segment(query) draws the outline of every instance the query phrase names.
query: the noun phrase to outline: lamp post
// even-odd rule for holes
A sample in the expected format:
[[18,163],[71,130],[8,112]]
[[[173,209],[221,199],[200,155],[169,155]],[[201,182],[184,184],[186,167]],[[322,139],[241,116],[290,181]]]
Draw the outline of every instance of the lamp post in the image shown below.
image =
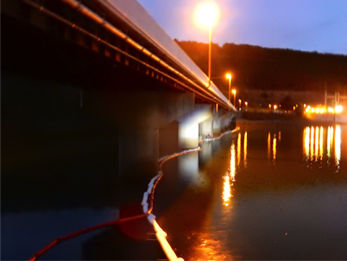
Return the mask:
[[208,77],[209,81],[208,83],[208,87],[211,87],[211,59],[212,43],[212,24],[213,23],[209,24],[209,48],[208,65]]
[[211,87],[211,60],[212,40],[212,27],[217,17],[217,12],[218,14],[217,8],[214,4],[210,3],[208,3],[202,5],[198,7],[197,12],[197,18],[200,23],[206,26],[208,26],[209,30],[209,44],[208,65],[208,87]]
[[234,95],[234,106],[236,106],[236,103],[235,105],[236,101],[236,90],[234,89],[233,88],[232,92]]
[[232,76],[229,72],[227,75],[226,73],[226,77],[229,81],[229,82],[228,97],[230,103],[230,97],[231,93],[230,95],[231,87],[231,80]]

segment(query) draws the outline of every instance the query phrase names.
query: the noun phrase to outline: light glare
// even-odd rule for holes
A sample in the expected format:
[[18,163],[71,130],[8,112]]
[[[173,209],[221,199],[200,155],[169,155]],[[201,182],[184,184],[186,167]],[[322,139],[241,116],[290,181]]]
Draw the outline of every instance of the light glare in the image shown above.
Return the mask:
[[340,105],[339,105],[335,107],[335,112],[337,113],[341,113],[343,111],[343,107]]
[[209,27],[213,25],[217,19],[218,15],[218,11],[217,6],[213,3],[205,3],[199,6],[198,7],[196,13],[197,21],[201,24],[205,26],[209,26]]

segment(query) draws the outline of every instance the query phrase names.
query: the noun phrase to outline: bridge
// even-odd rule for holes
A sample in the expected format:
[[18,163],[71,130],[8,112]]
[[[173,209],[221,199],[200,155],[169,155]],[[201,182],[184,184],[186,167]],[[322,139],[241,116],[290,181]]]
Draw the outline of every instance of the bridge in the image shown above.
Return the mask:
[[135,0],[62,0],[58,1],[44,0],[3,0],[1,9],[2,23],[2,79],[3,173],[27,173],[34,166],[61,162],[75,164],[75,168],[91,171],[86,165],[85,159],[97,158],[99,166],[106,165],[108,170],[120,177],[140,173],[147,178],[158,172],[158,158],[185,149],[198,147],[199,139],[209,134],[216,136],[232,127],[235,122],[235,108],[213,83],[208,78]]

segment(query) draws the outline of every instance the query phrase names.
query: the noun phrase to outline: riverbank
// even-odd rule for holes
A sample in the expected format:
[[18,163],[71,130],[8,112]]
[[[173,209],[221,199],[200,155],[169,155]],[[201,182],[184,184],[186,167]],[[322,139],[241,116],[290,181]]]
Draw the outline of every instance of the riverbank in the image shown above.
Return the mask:
[[308,117],[304,115],[299,117],[297,114],[291,112],[287,113],[283,112],[275,112],[271,111],[267,112],[245,111],[242,111],[237,113],[237,122],[240,123],[248,123],[246,122],[253,123],[259,122],[278,123],[282,123],[286,122],[291,124],[314,125],[320,125],[343,124],[347,124],[347,120],[343,116],[326,118],[328,117]]

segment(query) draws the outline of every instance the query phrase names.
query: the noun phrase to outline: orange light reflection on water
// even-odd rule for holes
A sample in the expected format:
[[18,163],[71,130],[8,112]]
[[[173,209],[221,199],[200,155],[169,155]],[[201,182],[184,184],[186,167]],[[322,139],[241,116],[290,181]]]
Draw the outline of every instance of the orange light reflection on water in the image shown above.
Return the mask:
[[306,127],[304,131],[304,150],[306,157],[306,161],[308,161],[309,160],[310,150],[309,151],[310,147],[310,128],[308,127]]
[[247,168],[247,145],[248,147],[247,140],[248,136],[247,138],[247,132],[245,132],[244,137],[244,159],[243,157],[244,163],[244,168]]
[[338,124],[335,128],[336,128],[335,133],[335,158],[336,172],[339,172],[340,168],[341,152],[341,128]]
[[[336,172],[339,172],[340,168],[341,154],[341,127],[337,124],[335,127],[331,126],[327,127],[327,132],[323,126],[317,127],[305,127],[303,135],[303,141],[304,153],[306,157],[306,161],[315,162],[323,162],[325,156],[328,160],[327,164],[329,165],[330,163],[329,159],[334,155],[334,161],[336,168]],[[326,140],[326,145],[324,144]]]
[[267,141],[268,146],[267,144],[268,152],[268,159],[272,158],[271,157],[271,134],[269,131]]
[[317,126],[315,130],[315,149],[314,151],[315,161],[318,161],[318,157],[319,149],[318,151],[319,145],[319,127]]
[[237,166],[240,166],[241,160],[241,133],[238,133],[237,146]]
[[[241,156],[241,138],[240,133],[237,139],[237,146],[233,143],[230,148],[230,159],[229,163],[228,170],[223,177],[222,198],[223,209],[227,211],[231,211],[231,201],[233,196],[232,192],[233,182],[235,182],[236,166]],[[198,246],[193,249],[194,254],[191,260],[231,260],[234,258],[227,254],[220,250],[222,249],[221,242],[213,239],[209,233],[201,233],[201,240]]]
[[[233,182],[237,181],[236,180],[235,178],[236,172],[236,153],[235,144],[233,143],[230,148],[230,159],[229,166],[228,170],[223,177],[224,181],[223,182],[223,189],[222,194],[223,204],[224,206],[228,206],[230,205],[230,201],[233,196],[232,194],[232,190]],[[238,150],[238,155],[240,155],[239,151],[242,147],[237,146]],[[238,138],[238,143],[240,142],[241,144],[241,138]]]
[[267,144],[268,154],[268,160],[271,160],[273,165],[275,165],[277,157],[278,144],[281,139],[281,132],[275,133],[272,136],[272,140],[271,137],[271,132],[268,132],[268,137],[267,141],[268,145]]
[[214,260],[232,260],[236,259],[229,254],[222,250],[223,248],[220,241],[211,239],[210,235],[207,233],[202,233],[201,236],[201,241],[200,245],[195,247],[194,252],[194,256],[190,259],[193,260],[197,261]]
[[[235,179],[236,171],[236,166],[240,164],[241,156],[241,134],[239,134],[237,140],[237,144],[232,143],[230,150],[230,159],[229,163],[228,170],[223,177],[222,198],[223,209],[228,212],[232,210],[231,202],[233,195],[233,183],[237,180]],[[208,233],[201,233],[201,239],[200,243],[194,250],[194,256],[191,260],[233,260],[234,258],[228,254],[227,254],[220,250],[222,249],[221,242],[212,238]]]
[[273,163],[275,163],[277,155],[277,141],[276,134],[274,134],[273,141],[273,155],[272,160],[273,158]]
[[329,126],[328,128],[327,141],[327,157],[330,158],[331,156],[331,148],[333,145],[333,135],[334,131],[333,127]]
[[236,157],[235,144],[232,144],[230,150],[231,157],[230,158],[230,165],[229,169],[231,180],[232,181],[234,182],[235,181],[236,165]]
[[223,205],[225,206],[229,206],[232,195],[231,190],[231,184],[230,177],[227,172],[226,175],[222,178],[224,179],[223,186],[223,196],[222,194],[223,201]]
[[310,146],[310,161],[311,161],[313,160],[314,148],[313,149],[314,141],[314,128],[312,125],[311,129],[311,133]]
[[319,160],[322,161],[323,159],[323,143],[324,145],[323,136],[323,127],[320,127],[320,132],[319,147]]

